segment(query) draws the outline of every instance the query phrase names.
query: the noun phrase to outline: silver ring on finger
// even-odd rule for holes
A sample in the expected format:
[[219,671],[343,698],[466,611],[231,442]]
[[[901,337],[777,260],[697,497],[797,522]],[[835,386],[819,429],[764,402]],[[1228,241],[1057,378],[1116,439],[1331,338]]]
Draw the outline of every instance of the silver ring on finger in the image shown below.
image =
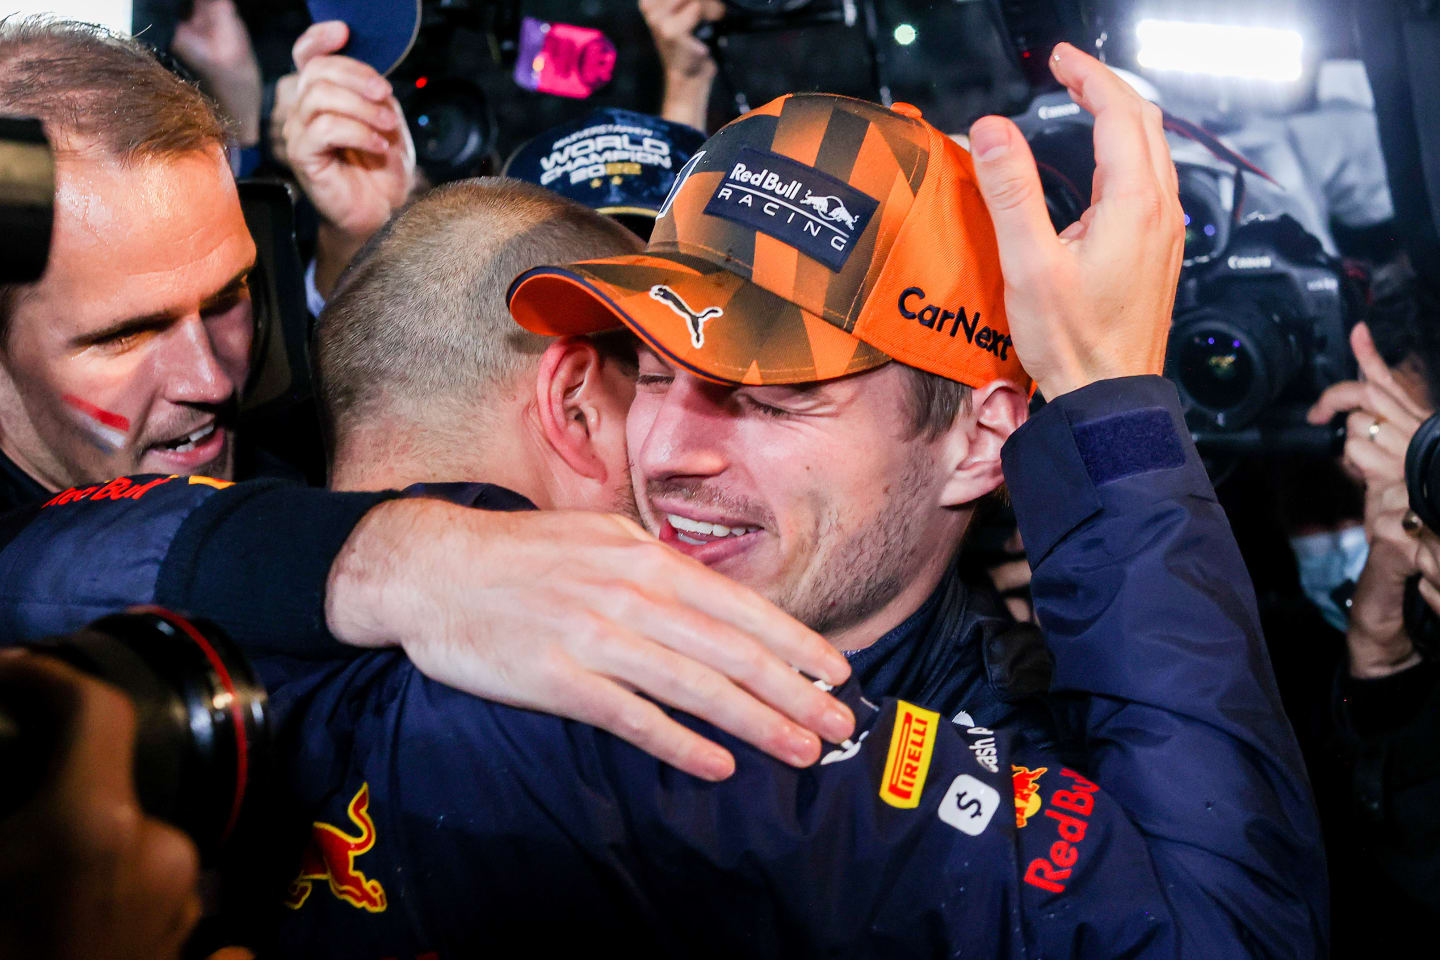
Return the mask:
[[1373,442],[1378,442],[1378,436],[1380,432],[1382,424],[1381,420],[1377,418],[1373,420],[1371,424],[1367,427],[1367,432],[1369,439]]

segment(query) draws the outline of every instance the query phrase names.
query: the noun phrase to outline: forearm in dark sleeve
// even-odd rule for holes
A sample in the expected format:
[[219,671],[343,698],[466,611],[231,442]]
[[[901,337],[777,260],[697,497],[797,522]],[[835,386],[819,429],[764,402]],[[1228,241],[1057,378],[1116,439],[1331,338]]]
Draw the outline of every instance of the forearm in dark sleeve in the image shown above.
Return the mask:
[[215,621],[250,653],[281,652],[304,656],[344,650],[325,628],[324,598],[330,563],[361,516],[390,494],[340,494],[271,481],[226,484],[202,478],[135,477],[59,494],[46,504],[4,517],[0,551],[0,627],[9,641],[20,641],[74,629],[92,619],[135,604],[156,604]]
[[339,493],[285,484],[258,484],[250,489],[231,488],[229,497],[215,497],[190,514],[178,530],[157,577],[156,603],[209,619],[220,625],[240,647],[254,654],[283,653],[298,656],[322,656],[348,652],[329,632],[325,618],[325,593],[331,564],[360,518],[373,507],[394,495],[381,493]]
[[1152,860],[1188,932],[1218,921],[1259,932],[1267,953],[1287,955],[1300,943],[1324,943],[1326,895],[1317,817],[1300,754],[1283,713],[1263,644],[1249,579],[1225,518],[1185,429],[1173,385],[1148,376],[1097,383],[1047,406],[1012,438],[1005,451],[1006,475],[1034,573],[1031,592],[1056,663],[1052,694],[1081,702],[1089,776],[1104,784],[1147,840]]

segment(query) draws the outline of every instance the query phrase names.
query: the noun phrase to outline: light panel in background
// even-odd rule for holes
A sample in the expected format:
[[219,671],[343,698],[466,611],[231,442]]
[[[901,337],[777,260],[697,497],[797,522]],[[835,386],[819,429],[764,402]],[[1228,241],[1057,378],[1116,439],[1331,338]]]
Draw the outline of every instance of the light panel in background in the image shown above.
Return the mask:
[[1143,19],[1136,24],[1139,66],[1149,70],[1293,84],[1303,75],[1304,38],[1298,30],[1275,27],[1192,22],[1175,20]]
[[119,33],[130,34],[132,27],[132,0],[0,0],[0,15],[20,14],[24,15],[46,13],[63,18],[99,24]]

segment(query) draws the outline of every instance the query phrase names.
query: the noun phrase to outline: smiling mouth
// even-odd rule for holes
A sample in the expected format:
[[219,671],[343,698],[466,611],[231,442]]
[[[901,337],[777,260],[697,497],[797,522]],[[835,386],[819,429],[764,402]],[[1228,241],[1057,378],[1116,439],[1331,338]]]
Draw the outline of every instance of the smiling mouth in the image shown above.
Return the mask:
[[722,524],[699,521],[668,512],[664,517],[673,529],[677,540],[688,545],[699,546],[728,539],[734,539],[758,532],[761,528],[753,526],[729,526]]
[[211,438],[217,428],[215,421],[211,421],[210,423],[187,434],[171,440],[154,444],[155,449],[171,452],[182,453],[191,451]]

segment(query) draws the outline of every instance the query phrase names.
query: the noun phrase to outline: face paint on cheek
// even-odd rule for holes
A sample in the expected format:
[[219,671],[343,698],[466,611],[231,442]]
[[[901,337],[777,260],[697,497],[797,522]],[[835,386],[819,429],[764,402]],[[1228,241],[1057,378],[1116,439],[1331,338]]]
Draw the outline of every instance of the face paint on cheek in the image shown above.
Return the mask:
[[73,412],[75,421],[97,447],[107,452],[117,451],[125,447],[130,429],[130,421],[122,415],[104,409],[73,395],[65,394],[61,399]]

